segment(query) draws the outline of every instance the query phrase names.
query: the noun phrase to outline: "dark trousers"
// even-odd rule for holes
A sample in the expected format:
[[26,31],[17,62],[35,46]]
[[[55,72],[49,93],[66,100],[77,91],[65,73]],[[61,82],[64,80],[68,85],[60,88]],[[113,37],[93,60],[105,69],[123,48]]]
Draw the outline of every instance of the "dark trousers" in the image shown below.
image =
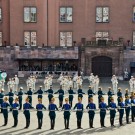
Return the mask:
[[51,129],[54,129],[55,123],[55,118],[50,118],[51,124]]
[[42,111],[38,111],[37,113],[38,123],[38,128],[40,128],[41,129],[43,121],[43,115]]
[[61,108],[63,104],[63,100],[59,100],[59,107]]
[[18,115],[13,115],[14,121],[14,126],[16,127],[18,123]]
[[124,112],[120,112],[119,117],[119,122],[120,126],[123,125],[122,119],[123,119]]
[[105,112],[100,112],[100,121],[101,127],[104,127],[104,121],[106,114]]
[[30,112],[25,112],[27,113],[24,113],[26,120],[26,127],[27,129],[30,125]]
[[[12,106],[13,103],[14,102],[9,100],[10,107],[11,106]],[[12,111],[12,108],[10,108],[10,111]]]
[[125,109],[126,115],[126,121],[128,125],[129,121],[130,108],[126,108],[128,109]]
[[81,119],[77,119],[77,128],[81,128]]
[[70,100],[69,103],[72,109],[72,104],[73,100]]
[[69,119],[64,119],[65,129],[68,129],[69,127]]
[[116,118],[112,115],[110,115],[110,122],[111,126],[114,126],[114,118]]
[[22,100],[19,100],[19,107],[20,105],[19,110],[23,109],[22,108]]
[[4,121],[4,126],[6,126],[8,122],[8,111],[6,110],[3,111]]
[[38,118],[38,128],[42,128],[42,125],[43,121],[42,123],[42,118]]

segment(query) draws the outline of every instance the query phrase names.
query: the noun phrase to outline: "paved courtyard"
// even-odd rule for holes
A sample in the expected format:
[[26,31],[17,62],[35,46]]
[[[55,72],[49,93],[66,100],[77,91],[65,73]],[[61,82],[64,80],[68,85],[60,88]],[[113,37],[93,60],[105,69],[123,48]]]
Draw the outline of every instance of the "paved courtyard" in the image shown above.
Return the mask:
[[[5,127],[1,126],[2,124],[3,126],[3,116],[1,113],[0,116],[0,135],[47,135],[52,134],[52,135],[56,134],[70,135],[68,134],[78,135],[76,134],[82,135],[91,134],[96,135],[100,134],[101,135],[123,135],[121,134],[128,135],[132,135],[135,133],[134,126],[135,128],[135,123],[129,124],[122,127],[119,127],[119,120],[118,111],[115,119],[115,123],[116,127],[111,129],[109,119],[110,118],[109,113],[109,111],[107,111],[107,113],[105,121],[106,128],[100,128],[100,122],[99,111],[97,111],[95,116],[94,123],[94,129],[89,129],[89,125],[88,114],[87,112],[84,112],[82,121],[82,125],[83,129],[75,129],[77,128],[76,123],[76,116],[75,112],[72,112],[71,114],[70,125],[70,130],[64,130],[64,123],[63,116],[63,112],[60,111],[55,113],[57,114],[56,118],[56,123],[55,130],[49,130],[50,128],[50,123],[48,115],[48,111],[44,111],[43,126],[41,130],[37,130],[37,122],[36,111],[31,111],[31,123],[29,129],[24,129],[25,125],[25,119],[24,115],[22,111],[20,111],[19,116],[19,122],[17,127],[15,128],[10,127],[13,125],[13,119],[12,114],[13,113],[9,112],[9,118],[8,125]],[[103,87],[104,92],[107,92],[107,87],[111,85],[111,83],[107,80],[105,84],[104,80],[100,85],[100,86],[104,86]],[[127,82],[120,82],[119,86],[124,89],[129,87]],[[47,108],[48,104],[48,99],[46,94],[45,94],[43,99],[43,103]],[[37,95],[33,95],[33,106],[35,107],[37,103]],[[87,104],[87,95],[84,95],[83,102],[85,108]],[[87,89],[89,84],[86,82],[83,87],[84,91],[85,93]],[[97,101],[98,98],[96,94],[94,97],[94,101],[96,104],[98,109],[98,103],[97,105],[98,99]],[[58,84],[54,84],[53,87],[55,92],[57,90],[59,86]],[[77,101],[77,95],[75,95],[74,102],[73,107]],[[58,96],[57,94],[55,95],[56,99],[56,103],[58,106]],[[26,90],[26,88],[25,84],[23,84],[19,85],[24,87],[24,90]],[[105,102],[107,102],[107,97],[105,94]],[[42,84],[40,83],[41,84],[37,84],[37,88]],[[26,94],[23,98],[23,100],[26,98]],[[124,117],[124,122],[126,125],[125,120],[125,114]],[[65,97],[68,97],[68,95],[65,95]],[[116,96],[114,96],[115,98],[115,102],[116,100]]]

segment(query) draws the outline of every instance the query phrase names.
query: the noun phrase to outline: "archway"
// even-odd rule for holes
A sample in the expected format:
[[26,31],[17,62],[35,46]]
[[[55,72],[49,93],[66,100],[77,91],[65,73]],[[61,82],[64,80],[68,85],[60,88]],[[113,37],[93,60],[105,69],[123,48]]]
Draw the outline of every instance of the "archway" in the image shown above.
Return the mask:
[[92,73],[93,71],[94,75],[98,75],[100,77],[111,77],[112,75],[112,58],[105,56],[98,56],[93,58],[92,59]]

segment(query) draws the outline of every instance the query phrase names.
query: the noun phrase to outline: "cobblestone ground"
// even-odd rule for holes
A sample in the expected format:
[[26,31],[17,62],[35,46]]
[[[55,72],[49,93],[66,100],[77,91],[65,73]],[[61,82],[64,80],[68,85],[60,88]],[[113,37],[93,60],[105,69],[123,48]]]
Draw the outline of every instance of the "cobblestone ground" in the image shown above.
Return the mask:
[[[56,121],[55,130],[49,130],[50,128],[50,123],[47,111],[44,111],[43,126],[41,130],[37,130],[37,122],[36,111],[31,111],[31,123],[29,129],[24,129],[25,125],[25,118],[22,111],[20,111],[19,114],[19,122],[17,127],[15,128],[10,127],[13,125],[13,119],[12,114],[13,113],[9,112],[9,118],[8,125],[5,127],[1,126],[2,124],[3,126],[3,116],[1,113],[0,116],[0,135],[40,135],[53,134],[51,135],[57,134],[70,135],[68,134],[79,135],[77,134],[84,135],[88,134],[99,135],[97,134],[104,135],[123,135],[121,134],[128,135],[132,135],[135,133],[134,126],[135,128],[135,123],[130,124],[126,125],[125,118],[125,114],[124,117],[124,122],[125,126],[120,127],[119,124],[119,115],[118,111],[115,119],[115,123],[116,127],[111,129],[109,119],[110,118],[109,111],[107,111],[107,116],[106,114],[105,122],[106,128],[100,128],[100,121],[99,112],[97,111],[95,116],[94,123],[94,129],[89,129],[88,113],[84,112],[82,121],[82,125],[83,129],[76,129],[76,116],[75,112],[72,112],[71,114],[70,125],[70,130],[64,130],[64,123],[63,116],[63,112],[56,112],[57,116],[56,117]],[[102,83],[99,85],[104,87],[103,88],[104,92],[107,92],[107,87],[111,85],[110,83],[104,83],[106,82]],[[119,86],[123,88],[123,89],[128,88],[128,83],[126,82],[120,82]],[[48,104],[48,100],[47,95],[44,95],[43,102],[43,103],[47,108]],[[37,103],[37,95],[33,95],[33,106],[35,107]],[[87,104],[87,95],[84,95],[83,102],[85,108]],[[89,84],[88,83],[84,83],[83,89],[84,89],[85,93],[87,89]],[[97,100],[98,98],[96,94],[94,97],[94,101],[98,108]],[[59,85],[55,84],[53,86],[55,91],[58,89]],[[77,95],[75,95],[73,107],[77,100]],[[58,95],[55,95],[56,101],[57,106],[58,104]],[[25,84],[22,84],[20,85],[24,87],[24,89],[26,89]],[[107,102],[107,97],[105,94],[105,102]],[[37,84],[37,89],[40,85],[42,84]],[[25,96],[24,95],[23,100],[27,97]],[[116,101],[116,96],[114,96],[115,98]],[[67,97],[67,95],[64,96]]]

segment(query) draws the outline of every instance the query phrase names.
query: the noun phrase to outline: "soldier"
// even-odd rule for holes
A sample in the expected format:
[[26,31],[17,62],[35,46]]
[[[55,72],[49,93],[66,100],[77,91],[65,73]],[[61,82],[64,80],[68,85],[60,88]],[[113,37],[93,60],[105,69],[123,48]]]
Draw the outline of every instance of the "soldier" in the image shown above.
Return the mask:
[[107,106],[105,102],[104,104],[104,99],[105,98],[101,97],[101,101],[99,105],[100,113],[100,120],[101,128],[106,126],[104,124],[104,118],[105,120]]
[[77,73],[76,73],[73,78],[73,88],[77,88],[77,83],[76,82],[78,77]]
[[29,98],[27,97],[25,101],[27,101],[23,104],[23,108],[24,112],[23,112],[25,116],[26,120],[26,125],[25,129],[29,127],[30,125],[30,109],[33,109],[32,105],[29,103]]
[[5,82],[5,78],[2,78],[1,83],[2,81],[2,87],[4,90]]
[[11,87],[14,92],[15,92],[15,79],[13,77],[11,80]]
[[88,79],[91,87],[92,86],[93,87],[94,76],[93,73],[91,73],[89,78]]
[[12,87],[12,82],[10,77],[9,80],[7,83],[8,87],[8,90],[9,92]]
[[86,105],[86,109],[90,109],[88,110],[89,118],[89,126],[90,128],[94,128],[93,125],[93,121],[94,119],[96,106],[93,102],[93,98],[91,96],[89,99],[89,102],[87,106]]
[[73,88],[73,82],[71,78],[69,76],[69,80],[67,84],[68,85],[68,89],[66,90],[69,90],[71,85]]
[[60,86],[60,88],[57,92],[53,93],[55,94],[59,93],[59,108],[61,108],[63,104],[64,93],[64,89],[63,91],[62,86]]
[[116,109],[117,107],[115,102],[114,104],[114,98],[112,96],[110,100],[111,100],[111,101],[108,106],[109,106],[110,110],[110,121],[111,127],[114,127],[114,121],[116,114]]
[[36,106],[37,112],[38,124],[38,128],[36,129],[41,129],[42,128],[43,118],[43,112],[42,112],[44,108],[46,111],[46,107],[42,104],[42,99],[40,98],[38,98],[38,104]]
[[118,93],[117,92],[118,81],[116,76],[114,75],[113,75],[111,80],[113,88],[114,94]]
[[11,127],[16,127],[18,124],[18,110],[19,106],[18,102],[18,98],[16,98],[14,103],[11,105],[13,106],[11,106],[13,111],[12,112],[14,120],[14,125]]
[[10,106],[8,102],[7,103],[8,99],[6,96],[4,99],[4,101],[1,106],[3,111],[2,111],[4,118],[4,125],[2,126],[6,126],[8,122],[8,107]]
[[120,101],[120,99],[122,96],[121,88],[118,88],[117,97],[118,105]]
[[111,101],[112,96],[114,95],[111,90],[112,90],[110,86],[108,89],[108,107]]
[[29,102],[31,105],[32,107],[32,96],[33,94],[31,86],[29,89],[25,94],[29,95],[28,96]]
[[19,77],[18,79],[17,75],[15,75],[14,80],[14,87],[15,89],[13,90],[17,91],[18,89],[19,81]]
[[51,88],[46,91],[43,91],[48,93],[48,97],[49,103],[50,105],[51,100],[53,97],[53,91],[52,86],[49,87]]
[[55,103],[54,105],[55,98],[52,98],[49,105],[48,109],[49,111],[49,115],[51,123],[51,126],[50,130],[53,130],[55,125],[55,121],[56,115],[55,111],[59,109],[57,107]]
[[81,85],[80,84],[78,91],[78,98],[82,98],[81,99],[83,98],[83,94],[85,94],[82,89]]
[[119,109],[118,108],[119,114],[119,122],[120,126],[124,126],[122,121],[124,113],[125,103],[124,104],[123,99],[124,98],[120,97],[120,102],[118,103]]
[[35,86],[36,82],[36,76],[33,76],[33,90],[35,91],[36,90]]
[[76,106],[75,104],[74,109],[77,109],[76,113],[77,121],[77,129],[82,129],[81,124],[81,122],[83,114],[83,111],[84,107],[83,109],[82,98],[80,96],[78,99],[78,103],[76,103]]
[[77,94],[72,90],[72,86],[71,85],[69,91],[68,89],[69,97],[69,103],[71,106],[72,107],[73,98],[74,98],[73,94]]
[[49,88],[49,84],[48,77],[46,77],[44,81],[45,90],[48,90]]
[[[11,88],[10,87],[10,92],[4,96],[9,96],[9,101],[11,107],[13,103],[14,98],[13,100],[14,94]],[[12,108],[10,108],[10,111],[12,111]]]
[[67,102],[69,102],[69,99],[67,97],[65,100],[65,104],[63,105],[62,110],[64,110],[64,117],[65,129],[69,129],[69,123],[70,115],[71,105]]
[[125,92],[125,98],[129,96],[128,89],[126,89]]
[[38,94],[38,97],[36,98],[40,99],[38,98],[42,99],[43,97],[43,93],[42,86],[40,86],[39,90],[33,94]]
[[130,112],[131,108],[131,99],[130,101],[129,96],[124,97],[126,98],[125,101],[125,107],[126,105],[125,109],[126,115],[126,120],[127,124],[130,124],[129,119]]
[[[4,89],[1,89],[0,94],[0,106],[1,106],[3,102],[4,95],[3,91],[4,93]],[[1,109],[1,114],[2,112],[2,107]]]
[[102,89],[103,88],[99,87],[98,92],[98,102],[100,105],[101,99],[103,97],[104,93],[103,94]]
[[23,87],[20,87],[20,90],[17,95],[19,100],[19,110],[23,109],[22,108],[22,97],[24,93],[23,91]]
[[92,96],[96,94],[94,93],[91,86],[89,86],[89,89],[87,93],[88,93],[88,102],[89,104],[89,99],[92,97],[94,97]]
[[97,92],[99,87],[99,81],[100,81],[98,76],[96,75],[94,78],[94,92]]
[[135,95],[132,95],[131,100],[131,112],[132,122],[135,122],[134,117],[135,119]]
[[133,92],[134,86],[134,77],[132,75],[131,78],[129,81],[130,88],[130,92]]
[[79,76],[76,81],[77,87],[77,91],[80,87],[81,85],[82,87],[82,80],[80,76]]

